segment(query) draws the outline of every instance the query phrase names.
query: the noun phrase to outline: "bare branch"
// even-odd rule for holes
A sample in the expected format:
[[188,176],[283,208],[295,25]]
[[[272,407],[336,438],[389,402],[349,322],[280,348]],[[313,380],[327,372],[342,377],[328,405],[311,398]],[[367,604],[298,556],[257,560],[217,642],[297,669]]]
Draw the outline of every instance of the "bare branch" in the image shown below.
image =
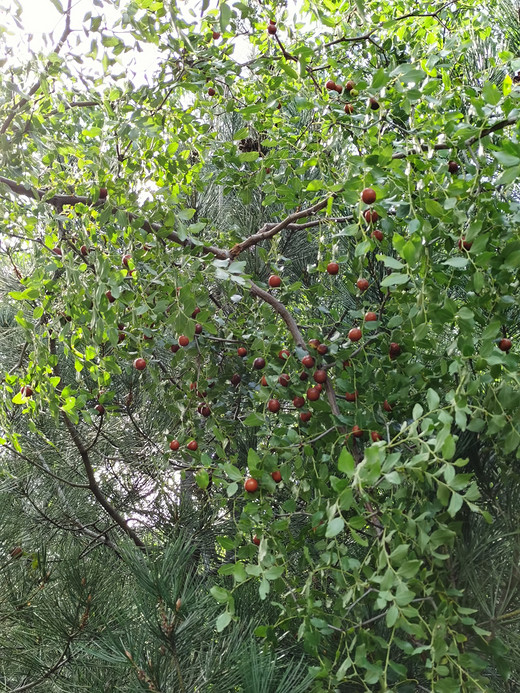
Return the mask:
[[[40,89],[41,83],[41,79],[39,79],[30,89],[27,97],[23,98],[14,105],[0,128],[0,135],[5,133],[15,117],[29,102],[32,96]],[[71,32],[71,14],[72,0],[68,0],[68,4],[66,12],[66,20],[63,32],[54,50],[54,54],[58,54]]]
[[277,313],[279,314],[286,324],[296,344],[305,349],[305,341],[301,333],[295,320],[284,304],[277,300],[274,296],[258,286],[251,281],[250,286],[252,294],[260,298],[265,302],[272,306]]
[[231,258],[235,258],[248,248],[272,237],[295,222],[299,219],[314,215],[326,207],[330,199],[335,197],[335,195],[327,197],[311,207],[293,213],[289,215],[282,221],[274,225],[266,225],[258,232],[252,235],[240,243],[235,245],[229,252]]

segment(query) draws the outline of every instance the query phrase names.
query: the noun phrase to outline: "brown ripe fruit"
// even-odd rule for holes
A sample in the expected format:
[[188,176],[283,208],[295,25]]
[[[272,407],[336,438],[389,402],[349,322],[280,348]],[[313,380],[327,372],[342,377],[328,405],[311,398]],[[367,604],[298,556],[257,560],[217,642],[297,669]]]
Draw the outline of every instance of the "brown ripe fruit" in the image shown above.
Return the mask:
[[278,413],[280,409],[281,406],[279,400],[275,399],[270,399],[267,406],[268,410],[272,413]]
[[271,475],[272,477],[275,482],[276,483],[280,483],[282,479],[282,476],[280,471],[278,470],[276,470],[271,473]]
[[394,359],[398,357],[401,352],[401,348],[397,342],[391,342],[390,345],[390,349],[389,347],[388,353],[391,359]]
[[383,409],[387,412],[392,412],[392,407],[386,399],[385,398],[383,405]]
[[131,259],[131,255],[127,254],[123,256],[122,261],[122,265],[126,267],[128,267]]
[[279,384],[285,387],[289,386],[290,382],[290,376],[286,374],[281,374],[278,379]]
[[270,24],[275,25],[276,25],[276,21],[272,19],[270,19],[269,22]]
[[112,295],[110,291],[107,291],[105,294],[106,297],[110,303],[112,303],[116,300],[115,299]]
[[365,291],[369,288],[369,283],[367,279],[363,278],[359,278],[356,283],[357,288],[361,291]]
[[399,344],[397,343],[392,342],[390,345],[389,350],[389,355],[391,359],[393,359],[397,357],[401,354],[401,348]]
[[237,352],[238,356],[242,358],[246,356],[247,354],[247,349],[244,347],[239,347],[237,350]]
[[272,288],[276,288],[280,287],[281,283],[281,278],[277,275],[271,275],[268,280],[268,286]]
[[257,370],[261,370],[265,367],[266,363],[264,358],[259,357],[254,360],[253,364],[253,368]]
[[187,444],[187,448],[191,451],[196,451],[198,448],[198,444],[194,439]]
[[378,110],[380,107],[380,105],[378,101],[373,97],[372,96],[369,100],[369,106],[371,109],[372,110]]
[[99,197],[101,199],[105,199],[107,196],[108,192],[106,188],[100,188]]
[[371,236],[380,242],[383,240],[384,236],[383,232],[381,230],[377,229],[372,232]]
[[231,378],[230,380],[232,385],[235,386],[239,385],[241,381],[241,376],[237,373],[235,373]]
[[267,386],[268,384],[267,380],[265,376],[262,376],[261,383],[262,386]]
[[178,340],[178,342],[179,346],[184,347],[188,346],[189,342],[189,338],[187,336],[181,335]]
[[352,393],[346,392],[345,397],[346,401],[349,402],[355,402],[357,399],[358,395],[358,391],[356,390]]
[[335,90],[336,86],[335,82],[332,80],[328,80],[325,85],[326,89],[331,91],[334,90]]
[[211,87],[210,87],[207,92],[209,96],[213,97],[216,93],[215,89]]
[[201,405],[199,405],[198,410],[199,414],[206,418],[210,416],[211,415],[211,411],[209,407],[205,404]]
[[382,436],[377,432],[373,431],[371,433],[371,438],[373,442],[377,442],[382,440]]
[[323,386],[321,383],[318,383],[313,387],[319,392],[317,393],[321,393],[322,392]]
[[295,408],[301,408],[304,406],[305,402],[304,398],[300,396],[296,396],[293,400],[293,404]]
[[510,339],[504,338],[499,341],[498,345],[499,349],[507,353],[511,348],[512,347],[512,343]]
[[364,320],[367,322],[373,321],[377,321],[378,317],[376,313],[370,311],[365,314]]
[[301,412],[299,417],[302,422],[307,422],[311,419],[312,415],[312,412]]
[[325,370],[321,369],[314,371],[313,378],[316,383],[322,384],[323,382],[324,384],[327,379],[327,374]]
[[320,344],[317,348],[317,350],[320,355],[325,355],[327,352],[328,354],[328,346],[324,344]]
[[82,245],[80,249],[80,253],[84,256],[86,256],[88,253],[88,249],[86,245]]
[[203,326],[201,324],[197,323],[195,326],[195,333],[196,335],[200,335],[201,334],[203,330]]
[[336,84],[335,87],[335,91],[339,94],[341,94],[343,90],[343,87],[340,85]]
[[220,38],[221,34],[219,32],[213,31],[212,36],[213,40],[218,40]]
[[255,544],[257,546],[261,545],[260,544],[260,539],[255,535],[252,540],[253,544]]
[[362,336],[362,333],[360,329],[356,327],[351,329],[348,334],[348,337],[351,341],[356,342],[360,340]]
[[320,343],[321,342],[317,339],[313,338],[314,339],[310,339],[308,343],[310,347],[317,349],[319,347]]
[[349,368],[351,366],[351,362],[349,360],[345,360],[342,365],[344,369]]
[[364,218],[367,223],[375,223],[379,218],[379,214],[374,210],[368,209],[363,212],[363,214]]
[[464,235],[458,242],[458,246],[462,251],[462,247],[463,248],[468,251],[470,250],[472,246],[472,242],[466,241]]
[[339,264],[335,262],[332,262],[327,265],[327,272],[331,275],[337,275],[339,271]]
[[177,344],[172,344],[170,348],[170,350],[174,353],[176,353],[178,350],[179,352],[180,346]]
[[305,381],[307,380],[309,376],[307,372],[303,371],[300,375],[299,378],[301,381]]
[[315,363],[315,359],[311,356],[307,355],[302,358],[302,363],[306,368],[310,368],[314,367]]
[[354,110],[352,104],[348,103],[346,103],[344,107],[344,112],[349,115],[353,114]]
[[291,354],[290,353],[287,349],[282,349],[278,354],[278,358],[284,361],[288,359],[289,358]]
[[377,198],[376,192],[371,188],[366,188],[362,191],[361,198],[364,204],[374,204]]
[[201,311],[200,307],[196,307],[190,316],[194,319]]
[[105,411],[105,409],[102,404],[97,404],[95,407],[95,409],[101,416],[104,415]]
[[459,170],[459,165],[456,161],[450,160],[448,163],[448,170],[450,174],[454,174],[458,172]]
[[180,445],[179,441],[175,439],[170,442],[169,446],[172,451],[175,451],[179,449]]
[[267,27],[267,30],[270,35],[275,35],[277,32],[277,26],[270,23]]
[[345,85],[345,90],[349,92],[353,90],[355,87],[355,83],[351,80],[349,80]]
[[354,425],[352,429],[352,435],[357,438],[359,438],[363,436],[363,432],[359,427],[358,425]]
[[143,371],[146,367],[146,362],[144,358],[138,358],[136,359],[135,359],[133,364],[136,369],[140,371]]
[[312,387],[307,390],[307,399],[310,401],[315,401],[319,399],[320,392],[319,391],[316,387]]
[[252,478],[247,478],[244,484],[244,489],[249,493],[253,493],[257,491],[258,487],[258,482],[256,479]]
[[31,387],[27,385],[26,385],[21,388],[20,393],[25,397],[30,397],[33,395],[33,391]]

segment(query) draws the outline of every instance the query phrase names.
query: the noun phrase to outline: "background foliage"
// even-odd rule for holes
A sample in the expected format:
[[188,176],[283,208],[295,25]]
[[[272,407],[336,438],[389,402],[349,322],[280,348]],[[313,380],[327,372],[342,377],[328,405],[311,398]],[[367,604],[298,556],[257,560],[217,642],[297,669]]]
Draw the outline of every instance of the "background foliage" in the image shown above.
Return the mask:
[[[520,171],[518,17],[513,4],[487,9],[473,0],[438,3],[393,2],[207,2],[190,6],[157,0],[95,0],[85,17],[53,0],[62,13],[61,34],[46,51],[21,57],[11,25],[24,32],[18,2],[6,9],[0,46],[0,179],[3,211],[0,266],[1,476],[0,682],[4,690],[273,692],[323,691],[515,691],[518,686],[519,551],[518,528],[519,387],[518,320],[520,241],[516,180]],[[362,202],[365,188],[375,191],[375,203]],[[243,488],[248,478],[258,481],[258,489]],[[153,66],[143,71],[140,54]]]

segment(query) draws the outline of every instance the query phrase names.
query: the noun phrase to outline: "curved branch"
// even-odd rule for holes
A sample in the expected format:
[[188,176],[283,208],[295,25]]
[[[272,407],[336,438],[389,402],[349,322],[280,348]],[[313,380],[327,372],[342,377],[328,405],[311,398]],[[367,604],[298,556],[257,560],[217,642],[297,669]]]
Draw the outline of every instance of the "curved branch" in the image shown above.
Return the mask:
[[285,322],[297,346],[305,348],[305,341],[303,336],[299,329],[295,320],[283,303],[282,303],[271,294],[261,288],[251,281],[250,285],[251,293],[260,298],[265,302],[272,306],[275,310]]
[[[519,118],[515,117],[513,118],[509,118],[498,121],[492,125],[482,130],[477,134],[467,139],[463,142],[462,146],[468,147],[492,133],[503,129],[518,122]],[[437,151],[442,150],[446,150],[455,148],[455,145],[444,143],[439,143],[433,146],[433,150]],[[394,153],[391,159],[402,159],[419,152],[416,151]],[[420,145],[418,149],[421,151],[429,151],[432,147],[425,145]]]
[[[97,482],[88,451],[80,437],[76,427],[65,412],[61,409],[61,415],[71,438],[81,457],[88,481],[88,487],[98,502],[108,514],[117,524],[132,540],[137,547],[144,549],[145,545],[133,529],[129,526],[128,522],[108,501],[102,492]],[[51,339],[50,346],[50,352],[53,356],[57,356],[55,341]],[[55,375],[59,377],[58,367],[54,366],[53,371]],[[59,385],[57,388],[58,392],[62,389]]]
[[[29,103],[31,97],[40,89],[41,83],[41,79],[38,79],[29,91],[27,97],[23,98],[14,105],[0,128],[0,135],[4,135],[9,126],[19,111]],[[71,16],[72,0],[68,0],[68,5],[65,12],[66,20],[63,32],[53,52],[58,54],[71,32]]]
[[282,221],[274,225],[266,225],[258,232],[252,235],[240,243],[236,244],[229,252],[230,257],[235,258],[241,253],[248,248],[267,239],[271,238],[290,225],[299,219],[314,215],[319,211],[326,207],[330,199],[334,199],[337,196],[334,194],[327,197],[311,207],[301,210],[289,215]]

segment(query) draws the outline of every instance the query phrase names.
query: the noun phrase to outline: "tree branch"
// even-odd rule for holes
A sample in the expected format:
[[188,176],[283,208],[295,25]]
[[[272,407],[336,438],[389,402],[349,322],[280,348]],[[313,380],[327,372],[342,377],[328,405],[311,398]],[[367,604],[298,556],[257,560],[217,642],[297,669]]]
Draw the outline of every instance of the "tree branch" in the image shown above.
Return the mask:
[[[41,85],[41,79],[38,79],[31,89],[30,89],[26,98],[23,98],[14,105],[0,128],[0,135],[4,135],[17,113],[29,103],[30,99],[39,89]],[[65,13],[66,19],[64,30],[53,52],[58,54],[71,32],[71,16],[72,0],[68,0],[68,5]],[[50,63],[47,64],[47,68],[50,64]]]
[[[463,147],[470,147],[476,142],[494,132],[504,129],[504,128],[517,123],[519,119],[515,117],[501,120],[488,127],[483,129],[477,134],[467,139],[463,143]],[[432,147],[435,151],[452,149],[456,147],[448,143],[438,143]],[[416,151],[394,153],[391,159],[402,159],[419,152]],[[419,151],[427,151],[431,149],[431,147],[427,145],[420,145]]]
[[[61,414],[70,436],[81,457],[88,481],[88,487],[98,502],[108,514],[117,524],[132,540],[137,547],[145,549],[145,545],[141,540],[133,529],[128,525],[128,521],[110,504],[102,492],[97,482],[92,464],[87,449],[82,441],[76,428],[65,412],[61,409]],[[53,356],[57,356],[55,340],[50,340],[50,352]],[[59,377],[58,367],[54,366],[53,370],[55,375]],[[61,386],[56,388],[60,392]]]
[[282,221],[274,225],[266,225],[258,232],[252,235],[240,243],[236,244],[229,252],[230,258],[235,258],[248,248],[267,239],[271,238],[287,227],[295,222],[299,219],[314,215],[319,211],[326,207],[331,197],[335,198],[335,193],[331,196],[329,196],[313,206],[306,209],[295,212],[289,215]]
[[271,294],[261,288],[251,281],[250,285],[251,293],[260,298],[265,302],[272,306],[275,310],[285,322],[297,346],[305,348],[305,341],[303,336],[301,333],[295,320],[285,305],[278,300]]

